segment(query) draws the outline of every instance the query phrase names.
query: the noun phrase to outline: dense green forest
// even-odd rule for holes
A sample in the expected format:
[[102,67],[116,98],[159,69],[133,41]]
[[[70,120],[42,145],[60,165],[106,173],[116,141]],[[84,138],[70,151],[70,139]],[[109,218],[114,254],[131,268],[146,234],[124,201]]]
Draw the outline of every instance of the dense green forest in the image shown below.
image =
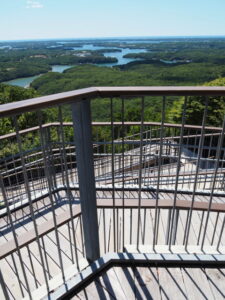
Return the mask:
[[[0,98],[3,103],[8,103],[36,97],[41,94],[32,88],[27,89],[0,84]],[[224,97],[210,97],[206,125],[221,126],[225,113],[225,101]],[[186,123],[200,125],[203,113],[205,102],[205,97],[188,97],[186,113]],[[166,106],[166,122],[181,123],[184,99],[183,97],[167,97]],[[162,114],[162,97],[145,97],[145,106],[144,121],[160,121]],[[92,117],[93,121],[111,121],[110,108],[111,106],[110,99],[97,99],[92,101]],[[129,99],[124,101],[124,121],[140,121],[141,115],[141,98]],[[19,129],[24,129],[40,125],[39,113],[35,111],[27,113],[18,116],[17,120]],[[19,152],[18,144],[6,140],[1,142],[0,151],[0,156],[11,155]],[[26,151],[35,147],[40,147],[40,134],[29,133],[23,141],[22,145]],[[41,123],[55,122],[59,120],[59,112],[58,108],[50,108],[42,110],[42,118]],[[15,121],[13,117],[0,119],[1,135],[15,131]],[[93,128],[93,134],[97,136],[98,140],[110,140],[111,134],[110,127]],[[113,117],[114,121],[122,121],[122,103],[121,99],[113,99]],[[69,105],[63,105],[63,121],[71,121],[71,110]],[[225,78],[221,78],[204,84],[211,86],[225,86]],[[73,132],[71,128],[66,128],[65,133],[68,139],[73,142]],[[57,142],[58,138],[58,134],[56,129],[52,129],[51,135],[52,142]],[[139,127],[131,128],[125,132],[128,134],[138,133],[140,129]],[[75,88],[84,86],[85,78],[82,86],[82,80]],[[90,66],[93,72],[97,67]],[[115,75],[115,84],[119,78]],[[81,69],[90,68],[89,66],[85,66]],[[111,72],[117,73],[117,70],[111,70]],[[118,126],[114,134],[117,135]],[[53,76],[54,74],[49,74],[45,76]],[[71,69],[68,74],[73,73]],[[108,79],[104,77],[105,83]],[[58,88],[61,89],[60,85]]]
[[[115,41],[101,41],[97,40],[72,41],[65,43],[58,41],[16,42],[4,43],[0,43],[0,82],[2,82],[20,77],[24,77],[42,74],[50,71],[53,65],[60,65],[95,64],[114,63],[118,60],[114,57],[106,57],[103,53],[112,52],[118,52],[122,49],[135,49],[138,53],[128,53],[124,57],[143,60],[126,65],[121,66],[121,70],[135,68],[137,72],[143,71],[139,68],[148,68],[148,73],[153,72],[159,69],[153,81],[168,79],[177,84],[184,82],[196,84],[211,80],[224,75],[225,53],[225,39],[214,38],[208,39],[191,39],[179,38],[181,39],[147,40],[134,41],[127,39],[125,42],[123,39]],[[180,77],[181,67],[176,69],[181,64],[190,65],[187,70],[183,67],[186,74],[190,68],[194,70],[196,78],[187,80]],[[93,45],[102,49],[88,50],[82,49],[84,45]],[[212,73],[211,78],[201,75],[201,73]],[[169,73],[168,76],[163,77],[160,73]],[[195,69],[199,67],[201,69],[197,74]],[[200,74],[202,78],[196,80]],[[140,53],[144,49],[146,53]]]
[[69,69],[65,71],[61,74],[57,73],[49,73],[42,76],[33,81],[32,86],[34,88],[42,95],[65,91],[92,86],[136,86],[185,85],[201,85],[209,81],[225,76],[225,66],[214,66],[210,64],[200,63],[184,64],[172,66],[171,65],[151,64],[143,64],[135,62],[120,67],[113,68],[101,67],[89,65],[80,66]]
[[[106,68],[88,65],[73,68],[66,70],[63,74],[55,73],[50,73],[38,78],[32,83],[32,87],[41,95],[56,93],[66,91],[93,86],[142,86],[173,85],[224,85],[225,83],[223,76],[225,76],[225,66],[218,66],[216,68],[209,64],[200,63],[184,64],[174,66],[168,65],[164,65],[160,67],[156,64],[136,64],[130,63],[121,69],[117,68]],[[222,124],[222,115],[225,111],[224,106],[224,99],[210,101],[212,104],[210,108],[211,115],[208,120],[208,124],[217,126]],[[148,121],[160,121],[161,115],[161,105],[158,97],[149,97],[147,101],[148,105],[145,110]],[[180,101],[175,97],[167,97],[167,121],[181,122],[181,117],[178,112],[181,107],[182,98]],[[98,121],[107,120],[109,103],[105,100],[101,100],[101,104],[94,102],[92,110],[94,120]],[[189,115],[186,122],[193,124],[199,124],[199,109],[197,103],[201,101],[195,97],[189,97],[191,104],[189,111]],[[125,113],[126,120],[135,121],[140,119],[140,114],[137,108],[137,99],[129,100]],[[121,113],[121,108],[118,104],[118,108],[115,108],[119,120]],[[218,119],[218,109],[221,115]],[[218,101],[220,106],[215,104]],[[214,78],[221,78],[216,80]]]
[[[148,44],[148,43],[139,44],[118,42],[96,42],[96,44],[105,48],[87,52],[82,50],[70,51],[72,45],[81,48],[82,44],[76,43],[65,46],[56,46],[54,42],[40,43],[21,44],[21,49],[15,49],[1,48],[0,53],[0,77],[7,78],[20,77],[40,73],[46,73],[33,81],[31,87],[27,89],[0,84],[0,98],[1,104],[51,94],[93,86],[139,86],[204,85],[225,86],[225,41],[220,39],[207,41],[188,40]],[[143,59],[111,68],[88,64],[107,59],[112,60],[102,55],[106,52],[116,52],[125,47],[136,49],[144,48],[149,52],[129,54],[129,56]],[[225,112],[225,97],[210,97],[207,120],[207,125],[221,126]],[[191,124],[199,124],[203,110],[205,98],[200,97],[188,97],[186,123]],[[166,121],[180,123],[184,101],[184,97],[167,97],[166,106]],[[146,121],[161,121],[162,101],[161,97],[145,97],[145,113],[144,117]],[[110,121],[110,99],[97,99],[92,101],[92,116],[94,121]],[[124,121],[140,121],[141,104],[140,99],[129,99],[125,101]],[[19,129],[31,127],[39,124],[38,112],[30,112],[18,117]],[[1,134],[15,131],[15,126],[13,118],[5,118],[0,121]],[[58,120],[59,109],[45,109],[42,114],[43,123]],[[55,64],[78,64],[82,64],[66,70],[62,73],[46,72]],[[120,121],[122,117],[121,99],[113,99],[114,121]],[[66,104],[63,108],[63,119],[71,122],[71,110]],[[31,137],[26,143],[26,147],[37,145],[41,141],[36,137]],[[111,135],[107,129],[98,131],[99,139],[107,138]],[[2,145],[5,154],[10,153],[12,145]],[[69,133],[72,141],[72,133]]]
[[[225,97],[209,97],[208,102],[207,116],[206,121],[206,125],[221,127],[223,123],[225,115]],[[196,96],[192,96],[188,97],[186,109],[186,124],[194,124],[201,125],[201,121],[200,115],[202,117],[206,102],[206,97]],[[185,99],[181,98],[176,101],[174,101],[173,105],[170,111],[169,120],[174,123],[180,123],[182,118],[182,113],[184,100]],[[210,86],[225,86],[225,78],[220,78],[206,83],[203,85]]]
[[49,49],[43,48],[45,49],[16,49],[11,50],[7,49],[0,49],[0,82],[6,81],[20,77],[25,77],[42,74],[50,71],[53,65],[68,65],[85,64],[89,63],[94,64],[114,63],[117,62],[117,59],[113,57],[105,57],[103,54],[107,51],[104,49],[95,51],[71,50],[67,50],[67,48],[60,49],[56,48]]

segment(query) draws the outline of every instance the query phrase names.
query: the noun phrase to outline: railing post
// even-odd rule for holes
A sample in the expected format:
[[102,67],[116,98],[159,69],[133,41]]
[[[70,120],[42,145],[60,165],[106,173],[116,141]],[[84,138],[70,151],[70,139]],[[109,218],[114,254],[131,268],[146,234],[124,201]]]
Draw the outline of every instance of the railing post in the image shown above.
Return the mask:
[[94,168],[93,153],[92,134],[91,121],[90,100],[84,99],[83,101],[72,104],[72,113],[74,130],[74,134],[76,150],[76,156],[78,172],[79,186],[81,206],[83,223],[84,237],[86,253],[86,256],[89,261],[93,261],[99,258],[100,253],[99,248],[99,242],[98,225],[97,216],[96,193],[95,187]]

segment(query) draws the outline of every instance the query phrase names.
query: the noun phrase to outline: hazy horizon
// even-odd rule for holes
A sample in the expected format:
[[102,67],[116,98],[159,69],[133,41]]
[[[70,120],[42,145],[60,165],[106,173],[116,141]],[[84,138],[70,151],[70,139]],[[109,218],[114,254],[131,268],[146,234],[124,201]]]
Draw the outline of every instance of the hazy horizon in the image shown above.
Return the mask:
[[88,0],[69,0],[65,1],[57,0],[9,0],[1,2],[0,35],[0,41],[6,41],[64,39],[84,39],[136,37],[149,37],[153,38],[162,37],[216,37],[225,36],[225,0],[219,0],[211,1],[207,0],[201,0],[197,1],[193,0],[186,1],[174,0],[169,1],[165,0],[158,2],[146,0],[137,1],[135,0],[94,1]]
[[34,39],[36,38],[24,39],[19,39],[15,40],[11,39],[5,40],[0,40],[0,42],[19,42],[38,41],[49,41],[78,40],[104,40],[125,39],[132,40],[136,39],[145,40],[164,39],[186,39],[184,38],[191,39],[201,39],[208,38],[206,39],[215,38],[224,38],[225,40],[225,35],[193,35],[175,36],[171,36],[167,35],[169,36],[113,36],[109,37],[105,36],[99,37],[73,37],[63,38],[65,37],[54,38],[48,37],[50,38],[42,38]]

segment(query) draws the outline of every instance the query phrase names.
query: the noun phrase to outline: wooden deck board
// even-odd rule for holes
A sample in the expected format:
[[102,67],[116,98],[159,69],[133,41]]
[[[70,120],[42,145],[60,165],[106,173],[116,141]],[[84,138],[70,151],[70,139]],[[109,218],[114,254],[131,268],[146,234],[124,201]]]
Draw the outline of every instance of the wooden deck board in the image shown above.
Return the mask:
[[203,299],[214,299],[209,283],[205,274],[202,269],[196,268],[197,269],[185,268],[183,269],[182,270],[183,280],[185,284],[186,288],[188,292],[188,297],[190,300]]
[[[122,227],[124,214],[124,221],[125,235],[124,244],[133,244],[137,243],[137,232],[138,212],[138,208],[125,208],[123,213],[123,208],[115,208],[116,232],[116,249],[114,249],[113,230],[113,209],[109,207],[104,209],[104,214],[102,208],[98,208],[99,224],[99,234],[101,242],[101,253],[123,250],[122,244],[123,240]],[[25,267],[28,273],[29,281],[33,290],[39,285],[44,283],[43,273],[38,249],[36,240],[29,244],[30,258],[28,255],[28,248],[26,247],[22,250]],[[60,273],[60,266],[58,254],[58,248],[54,231],[49,231],[43,238],[44,243],[47,250],[44,258],[45,266],[47,258],[47,264],[50,271],[50,276],[54,276]],[[64,268],[67,268],[73,262],[71,250],[75,252],[75,246],[72,239],[72,246],[70,240],[72,236],[72,225],[67,223],[58,228],[58,233],[60,241],[60,251],[62,258]],[[140,208],[140,244],[152,244],[155,215],[155,208]],[[27,207],[12,213],[12,215],[18,237],[34,229],[29,213],[29,208]],[[19,284],[15,272],[12,257],[9,255],[6,259],[2,260],[1,265],[8,272],[4,275],[14,298],[16,294],[21,294]],[[38,226],[43,226],[47,222],[52,222],[52,213],[49,207],[49,199],[44,199],[34,204]],[[130,275],[134,281],[134,287],[131,291],[132,297],[143,297],[149,293],[152,295],[152,286],[151,291],[147,292],[148,284],[143,286],[137,272],[135,273],[133,269]],[[159,233],[158,244],[165,244],[169,210],[160,208]],[[197,232],[200,224],[202,212],[193,211],[189,243],[195,245],[197,242]],[[176,242],[177,245],[182,244],[187,213],[185,210],[180,210]],[[76,246],[79,258],[83,258],[83,250],[81,238],[81,231],[79,218],[75,218],[74,222],[76,241]],[[210,243],[215,223],[217,213],[212,212],[209,219],[208,228],[206,239],[206,244]],[[60,217],[61,214],[68,213],[69,219],[69,206],[66,202],[61,206],[55,206],[56,216]],[[129,191],[124,193],[124,198],[128,200],[138,201],[138,191]],[[10,228],[9,220],[5,217],[0,219],[1,233]],[[0,244],[2,245],[13,238],[10,230],[0,237]],[[112,193],[108,191],[98,191],[98,196],[111,201],[112,197]],[[156,197],[155,193],[142,192],[142,201],[147,201]],[[160,193],[160,200],[167,199],[173,202],[173,195],[170,193]],[[180,194],[179,199],[183,201],[191,201],[191,195],[184,195]],[[211,290],[216,296],[217,290],[213,292],[213,284],[205,274],[206,283],[207,281]],[[222,224],[224,213],[220,213],[217,228],[219,230]],[[123,198],[123,193],[120,191],[115,193],[116,197]],[[15,260],[19,265],[18,254],[13,253]],[[106,297],[115,298],[109,291]],[[181,280],[179,275],[176,272],[174,276]],[[161,279],[169,277],[165,273]],[[218,232],[215,236],[215,242],[218,238]],[[200,198],[197,198],[199,202],[205,201]],[[21,274],[21,279],[24,286],[24,280]],[[33,266],[35,270],[35,276],[33,276]],[[21,268],[19,267],[19,273],[22,274]],[[36,283],[34,277],[39,278]],[[161,290],[160,297],[164,297]],[[84,298],[84,293],[79,295]],[[154,275],[158,275],[156,269]],[[105,230],[103,229],[105,220]],[[182,271],[182,277],[184,272]]]
[[158,273],[160,289],[162,300],[169,299],[187,299],[187,293],[182,277],[181,270],[178,268],[158,268]]
[[147,299],[160,300],[161,298],[160,287],[159,285],[158,272],[157,268],[138,267],[134,269],[135,280],[136,290],[136,296],[138,295],[137,292],[138,292],[140,297],[136,297],[139,299]]
[[84,298],[85,300],[90,299],[103,300],[101,299],[109,300],[115,299],[114,300],[117,298],[114,298],[109,294],[107,290],[102,287],[99,283],[99,282],[96,281],[94,282],[83,290],[77,295],[71,298],[71,300],[79,299],[83,300]]
[[106,272],[104,273],[96,279],[97,283],[98,281],[102,287],[106,290],[107,290],[113,299],[117,299],[126,300],[127,298],[126,289],[124,289],[125,285],[123,281],[122,283],[119,279],[118,275],[115,270],[115,268],[111,268]]
[[123,286],[123,290],[128,300],[129,299],[135,299],[135,288],[134,275],[133,271],[131,267],[114,267],[114,270],[118,279],[122,284]]
[[225,299],[225,270],[223,269],[217,270],[219,269],[205,269],[204,271],[206,275],[210,287],[213,295],[216,300],[223,299]]
[[[99,276],[83,290],[70,299],[103,299],[109,295],[113,299],[147,299],[160,300],[187,299],[194,300],[198,299],[202,300],[209,299],[224,299],[225,288],[224,279],[225,274],[224,269],[200,269],[178,268],[123,267],[116,266],[118,267],[111,267],[110,269]],[[102,289],[102,291],[96,289],[96,283],[99,283],[98,288]],[[106,292],[107,291],[107,296],[102,294]],[[91,289],[93,293],[89,293]],[[104,298],[99,298],[101,296]]]

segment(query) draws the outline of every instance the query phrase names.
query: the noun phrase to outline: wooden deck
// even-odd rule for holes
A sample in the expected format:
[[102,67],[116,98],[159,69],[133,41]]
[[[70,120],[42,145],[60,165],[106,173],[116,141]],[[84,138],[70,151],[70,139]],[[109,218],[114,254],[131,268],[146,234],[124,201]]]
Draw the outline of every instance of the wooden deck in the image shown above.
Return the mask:
[[[68,171],[70,187],[73,198],[71,205],[73,211],[70,216],[70,208],[69,195],[67,189],[52,192],[52,199],[48,196],[49,190],[46,178],[31,181],[31,201],[42,194],[42,199],[32,203],[39,236],[39,241],[43,258],[41,256],[35,236],[35,227],[33,222],[24,184],[19,185],[18,190],[9,188],[8,196],[20,199],[17,205],[28,202],[24,206],[11,213],[13,227],[7,213],[0,218],[0,265],[10,299],[21,299],[27,295],[26,283],[23,275],[22,264],[25,271],[31,291],[38,290],[34,300],[39,299],[39,289],[44,294],[46,290],[43,272],[43,264],[50,286],[55,287],[54,278],[58,278],[58,282],[62,282],[62,276],[61,269],[65,270],[65,278],[69,278],[78,272],[80,262],[85,267],[85,252],[82,234],[82,218],[79,214],[80,208],[79,192],[77,190],[76,169]],[[153,191],[143,190],[139,194],[138,176],[138,170],[140,166],[138,159],[140,149],[136,149],[136,162],[128,156],[125,162],[127,169],[125,173],[121,175],[121,157],[117,157],[115,164],[114,188],[112,185],[111,162],[110,158],[101,158],[101,162],[95,171],[96,178],[100,251],[101,255],[110,252],[123,252],[126,245],[152,245],[155,232],[157,231],[156,245],[167,245],[168,241],[172,207],[174,202],[174,193],[160,191],[158,195],[159,199],[157,212],[155,208],[157,193]],[[122,268],[116,267],[109,270],[75,297],[83,299],[192,299],[197,297],[201,299],[224,299],[224,270],[193,269],[133,268]],[[173,232],[172,245],[183,245],[189,212],[192,199],[192,195],[193,183],[187,183],[182,176],[178,188],[184,188],[176,196],[175,225],[177,230]],[[217,245],[222,229],[223,233],[220,246],[224,248],[225,243],[224,236],[225,200],[224,195],[213,196],[211,210],[207,223],[207,229],[204,241],[205,246]],[[190,224],[189,245],[200,246],[202,242],[210,196],[203,193],[202,195],[195,194],[195,203]],[[171,163],[170,167],[163,165],[161,175],[160,187],[174,188],[176,169],[177,165]],[[149,168],[147,159],[143,164],[142,177],[148,185],[156,186],[157,178],[157,167]],[[183,160],[181,168],[181,174],[186,174],[190,181],[194,178],[195,164],[189,161]],[[204,174],[200,174],[199,189],[209,190],[209,185]],[[58,188],[63,186],[63,176],[58,172],[54,179]],[[21,246],[20,254],[15,248],[13,233],[13,228]],[[54,214],[58,225],[56,230],[54,224]],[[156,213],[158,216],[157,228],[155,228]],[[122,179],[125,184],[125,191],[122,190]],[[23,265],[18,258],[21,254]],[[203,282],[205,286],[196,288]],[[0,300],[5,298],[0,292]],[[219,185],[217,191],[222,192]],[[141,205],[140,210],[138,206],[139,201]]]
[[[100,244],[100,261],[105,253],[126,251],[132,253],[129,249],[152,249],[153,243],[162,248],[169,243],[181,249],[186,242],[189,246],[198,247],[207,252],[204,247],[210,247],[221,256],[217,262],[224,261],[225,247],[225,222],[224,169],[221,162],[215,175],[215,168],[210,170],[210,164],[215,164],[215,157],[211,159],[211,145],[208,157],[209,163],[204,166],[205,159],[199,159],[199,169],[196,163],[195,144],[192,150],[182,148],[181,157],[178,156],[178,136],[166,137],[162,145],[162,136],[159,130],[163,122],[153,125],[158,127],[155,138],[149,137],[149,141],[142,146],[137,141],[138,136],[128,137],[123,142],[127,150],[121,153],[121,140],[107,141],[103,154],[98,148],[99,143],[94,145],[94,167],[96,186],[98,227]],[[54,144],[51,134],[46,140],[46,149],[34,149],[23,154],[24,161],[21,165],[19,154],[2,163],[4,171],[2,175],[5,191],[0,194],[0,205],[8,204],[12,210],[8,212],[9,208],[2,208],[0,214],[0,281],[4,281],[5,290],[0,288],[0,299],[28,299],[31,291],[34,300],[41,299],[60,286],[65,285],[81,270],[89,264],[85,258],[85,250],[78,188],[77,159],[74,145],[61,143],[62,134],[58,133],[60,143]],[[154,267],[118,267],[113,267],[99,275],[85,288],[71,298],[78,299],[225,299],[225,269],[189,268],[156,267],[156,261],[154,257]],[[6,116],[10,113],[18,113],[63,103],[65,101],[80,101],[84,96],[118,96],[165,95],[219,95],[224,93],[225,88],[167,88],[128,88],[93,88],[30,100],[22,101],[18,104],[7,104],[2,107],[1,116]],[[187,138],[200,137],[200,131],[191,134],[187,133]],[[216,135],[223,128],[211,128]],[[132,124],[144,128],[140,122]],[[4,137],[15,139],[15,134]],[[176,124],[171,126],[180,129],[181,125]],[[65,145],[69,153],[63,154]],[[27,173],[24,177],[24,163]],[[192,125],[184,125],[188,130]]]
[[[40,241],[47,275],[49,280],[60,274],[61,269],[60,260],[60,254],[65,271],[73,265],[77,271],[75,252],[76,248],[79,261],[84,259],[84,253],[80,217],[73,219],[75,231],[75,245],[73,238],[72,222],[70,221],[41,237]],[[110,207],[98,209],[98,215],[101,255],[113,251],[117,252],[122,251],[124,245],[137,245],[138,212],[138,208],[114,208]],[[1,259],[0,264],[8,291],[11,299],[20,299],[27,294],[25,282],[22,273],[17,250]],[[174,269],[170,271],[161,269],[141,270],[142,273],[155,272],[159,278],[158,288],[160,296],[163,300],[169,294],[175,281],[171,280],[167,286],[160,287],[161,282],[167,277],[181,278],[187,277],[181,288],[186,296],[184,288],[187,284],[191,285],[192,271],[195,275],[197,283],[198,276],[206,278],[209,286],[217,291],[213,284],[207,276],[208,272],[214,278],[223,278],[222,271],[216,271],[211,274],[209,270],[189,270],[183,269],[179,271]],[[40,255],[37,242],[33,240],[21,249],[23,263],[32,292],[45,283]],[[140,209],[140,245],[151,245],[153,240],[155,213],[155,209],[147,207]],[[19,240],[33,232],[34,227],[30,212],[29,206],[11,213],[14,223],[14,228]],[[33,204],[37,224],[39,229],[44,228],[52,221],[53,217],[51,202],[48,197]],[[211,245],[212,239],[216,244],[225,213],[210,212],[205,245]],[[193,214],[191,223],[189,245],[199,245],[202,237],[201,223],[203,219],[202,228],[204,228],[206,213],[196,210]],[[159,210],[159,220],[157,245],[165,245],[167,241],[167,230],[170,217],[170,209],[163,208]],[[8,217],[1,217],[0,222],[0,247],[4,247],[14,238]],[[152,286],[152,282],[140,287],[133,269],[118,269],[114,272],[121,274],[131,274],[133,282],[130,287],[130,296],[140,298],[138,293],[144,293],[143,288],[147,289],[148,285]],[[64,191],[54,196],[54,209],[57,219],[69,211],[68,199]],[[183,245],[184,232],[188,211],[184,210],[179,210],[175,245]],[[117,200],[137,201],[138,197],[138,191],[121,192],[117,190],[114,195]],[[98,295],[99,291],[97,287],[101,287],[108,273],[93,284],[91,288],[87,288],[88,299],[96,299],[89,295]],[[113,193],[109,191],[97,191],[98,202],[104,200],[107,206],[107,202],[112,203]],[[155,193],[141,192],[141,198],[143,202],[155,201]],[[109,293],[105,287],[100,291],[113,299],[120,293],[113,287],[115,295]],[[165,193],[160,193],[160,199],[167,201],[173,199],[173,194]],[[178,195],[180,200],[190,202],[192,195]],[[78,192],[74,192],[74,198],[73,207],[79,206]],[[203,196],[198,196],[198,202],[208,203],[209,197]],[[224,198],[214,197],[213,203],[224,203]],[[86,292],[82,292],[79,297],[84,298]],[[177,293],[184,296],[178,287]],[[220,246],[225,244],[223,238]],[[156,297],[152,290],[152,298]],[[196,292],[202,295],[198,288]],[[123,296],[125,298],[124,292],[120,291]],[[95,289],[97,294],[92,294]],[[59,238],[59,244],[57,240],[57,234]],[[217,295],[221,295],[220,290]],[[203,292],[207,291],[204,287]]]
[[81,299],[127,299],[153,299],[158,300],[179,299],[188,299],[192,300],[201,299],[225,299],[225,269],[213,269],[169,268],[126,267],[113,267],[108,270],[91,283],[84,289],[70,299],[76,300]]
[[[78,259],[80,260],[84,259],[84,252],[81,231],[80,217],[77,217],[61,226],[57,230],[52,230],[39,239],[48,280],[61,273],[60,256],[61,256],[63,267],[65,270],[72,265],[76,266],[75,248],[77,249]],[[9,295],[11,299],[21,299],[27,294],[26,287],[19,259],[19,255],[18,250],[1,259],[0,264]],[[42,264],[37,242],[33,240],[20,250],[25,270],[31,290],[34,290],[45,283],[43,272]],[[29,207],[26,207],[11,214],[12,216],[14,227],[18,240],[24,236],[29,236],[29,233],[33,233],[34,229],[34,225],[31,216]],[[47,198],[33,204],[34,211],[38,229],[45,228],[46,225],[53,220],[53,215],[50,200]],[[0,244],[3,249],[10,245],[10,242],[14,241],[13,237],[12,228],[10,225],[8,216],[0,218]],[[62,215],[69,211],[68,199],[56,198],[54,204],[54,209],[56,216]],[[72,222],[75,230],[74,236],[73,232]],[[57,234],[59,239],[59,244],[57,241]],[[75,236],[75,244],[73,237]]]

